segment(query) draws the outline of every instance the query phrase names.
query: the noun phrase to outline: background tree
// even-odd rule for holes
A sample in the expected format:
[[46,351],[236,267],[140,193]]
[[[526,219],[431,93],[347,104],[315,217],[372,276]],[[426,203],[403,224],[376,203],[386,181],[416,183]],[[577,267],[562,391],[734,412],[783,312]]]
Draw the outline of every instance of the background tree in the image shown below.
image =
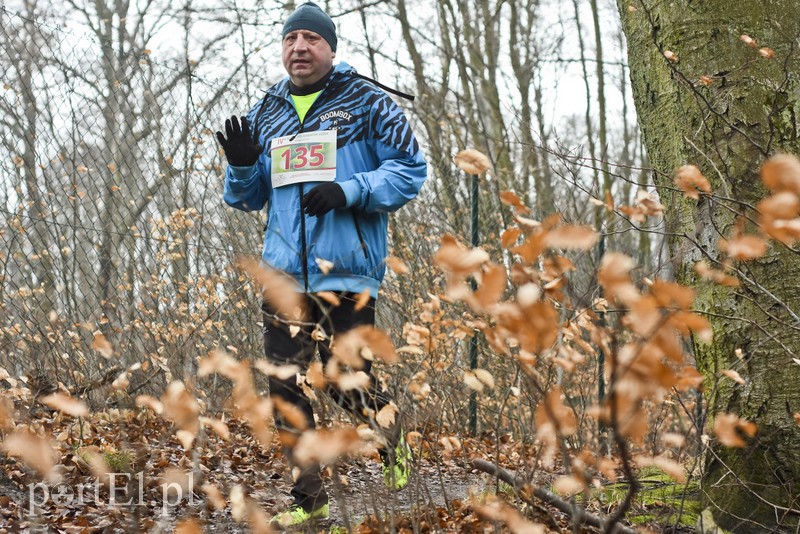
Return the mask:
[[[769,155],[779,152],[800,153],[797,120],[800,93],[798,39],[800,35],[800,5],[793,0],[676,2],[670,3],[646,2],[617,1],[627,39],[633,92],[639,121],[666,210],[672,260],[678,280],[698,288],[697,304],[714,324],[714,343],[694,345],[698,366],[708,377],[706,391],[711,420],[728,411],[758,424],[758,435],[738,450],[711,441],[704,473],[704,495],[723,525],[740,533],[772,529],[795,531],[799,522],[800,470],[800,428],[791,417],[800,410],[800,366],[791,360],[800,352],[800,294],[796,281],[800,276],[798,248],[775,242],[761,259],[745,263],[733,261],[732,249],[727,256],[716,251],[719,239],[730,239],[740,229],[751,234],[757,214],[756,205],[767,193],[758,180],[758,167]],[[713,194],[702,194],[697,201],[685,198],[672,184],[673,170],[690,163],[698,166],[712,183]],[[729,267],[742,285],[724,288],[701,283],[692,267],[701,259],[719,268]],[[716,384],[710,378],[723,369],[736,369],[745,380],[742,385],[729,381]]]

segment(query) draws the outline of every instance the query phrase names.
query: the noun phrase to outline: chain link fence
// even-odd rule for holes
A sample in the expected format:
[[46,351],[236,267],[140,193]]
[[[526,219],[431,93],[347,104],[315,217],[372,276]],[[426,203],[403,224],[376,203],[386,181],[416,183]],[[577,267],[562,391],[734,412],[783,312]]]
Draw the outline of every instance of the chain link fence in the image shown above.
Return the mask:
[[[0,214],[0,277],[0,365],[12,376],[29,376],[32,391],[64,387],[77,396],[91,393],[101,402],[108,383],[124,374],[126,395],[159,391],[174,378],[194,378],[194,360],[219,346],[245,359],[262,355],[258,296],[249,280],[233,267],[238,254],[260,254],[264,214],[239,212],[224,205],[222,195],[225,161],[212,134],[230,113],[244,113],[258,99],[258,90],[276,81],[244,51],[259,49],[259,43],[227,43],[193,61],[184,49],[167,55],[175,60],[162,60],[145,48],[149,37],[126,27],[118,13],[83,13],[96,19],[65,27],[56,22],[74,17],[80,6],[70,4],[67,15],[37,11],[31,6],[0,9],[0,47],[7,52],[0,60],[2,123]],[[469,365],[469,338],[463,332],[454,341],[439,313],[432,313],[427,302],[444,289],[444,276],[430,261],[442,235],[450,233],[467,242],[470,231],[470,184],[451,161],[462,145],[481,144],[457,124],[456,114],[445,114],[428,135],[441,131],[438,144],[429,143],[425,153],[436,178],[428,181],[421,196],[392,217],[390,224],[391,253],[407,262],[411,275],[386,274],[377,321],[400,345],[413,336],[406,323],[416,323],[430,339],[430,353],[408,355],[390,374],[401,398],[422,370],[435,368],[442,400],[429,415],[435,418],[448,414],[460,426],[468,405],[461,378]],[[502,180],[480,181],[480,242],[496,259],[504,258],[499,236],[514,221],[500,201],[500,189],[516,189],[527,203],[531,179],[511,173]],[[283,6],[245,13],[245,22],[223,6],[218,13],[195,8],[190,16],[219,28],[244,28],[243,34],[270,34],[286,13]],[[575,203],[574,185],[589,171],[554,153],[542,169],[563,179],[556,192],[570,220],[591,219],[593,206]],[[496,374],[519,386],[511,361],[499,359],[481,342],[479,366],[499,366]],[[587,304],[594,289],[590,276],[572,278],[576,301]],[[168,15],[177,21],[176,41],[193,32],[181,17],[190,12],[176,7]],[[415,103],[417,133],[425,131],[426,105]],[[517,142],[509,145],[520,162],[534,148]],[[489,409],[490,399],[481,406],[489,424],[498,415]],[[584,254],[575,259],[592,267],[595,254]],[[455,306],[447,312],[457,318],[466,311]],[[362,52],[342,33],[355,55]]]
[[[241,358],[259,358],[263,353],[259,312],[260,298],[251,281],[234,266],[238,254],[260,255],[264,228],[263,213],[244,213],[227,207],[222,200],[225,161],[213,135],[231,113],[245,113],[258,98],[258,90],[276,82],[242,50],[260,50],[258,45],[227,44],[195,63],[180,49],[165,61],[145,48],[147,40],[128,29],[128,39],[121,37],[124,24],[113,14],[92,13],[96,20],[65,26],[57,14],[29,5],[20,8],[0,7],[0,70],[2,127],[0,213],[0,365],[13,377],[27,377],[31,391],[45,393],[61,387],[98,405],[119,398],[127,404],[140,393],[159,394],[172,379],[196,379],[195,360],[219,346]],[[467,192],[466,184],[454,175],[443,180],[393,217],[390,230],[394,254],[405,259],[415,276],[400,277],[389,271],[383,287],[378,322],[402,346],[405,323],[424,317],[422,301],[443,288],[443,276],[430,262],[442,233],[468,234],[468,201],[456,201]],[[379,365],[376,372],[403,396],[410,380],[425,366],[420,355],[384,374]],[[460,389],[469,339],[455,344],[442,371],[450,388]],[[228,393],[226,383],[201,382],[200,393],[222,402]],[[261,15],[264,28],[281,20],[286,12],[278,8],[265,14],[249,13],[248,28]],[[447,395],[448,411],[455,420],[462,417],[468,397]],[[438,201],[440,195],[454,200],[461,213],[446,213]],[[236,23],[196,11],[193,16],[210,20],[218,27]],[[450,154],[432,154],[431,158],[450,159]],[[108,388],[115,379],[127,387]],[[488,202],[481,215],[492,217]],[[180,19],[180,8],[169,16]]]
[[[130,374],[130,392],[168,382],[174,374],[189,372],[194,358],[219,345],[244,353],[261,354],[258,297],[249,283],[233,266],[236,254],[260,254],[262,223],[260,215],[239,213],[224,206],[221,196],[225,162],[209,129],[222,123],[227,110],[247,109],[250,104],[234,80],[212,83],[193,74],[193,62],[157,63],[146,48],[137,52],[123,42],[104,41],[100,35],[68,30],[49,21],[1,7],[0,12],[0,71],[2,122],[0,213],[0,364],[13,376],[28,375],[32,390],[50,390],[61,384],[75,394],[86,393],[118,376],[134,363],[143,371]],[[215,105],[224,96],[225,106]]]

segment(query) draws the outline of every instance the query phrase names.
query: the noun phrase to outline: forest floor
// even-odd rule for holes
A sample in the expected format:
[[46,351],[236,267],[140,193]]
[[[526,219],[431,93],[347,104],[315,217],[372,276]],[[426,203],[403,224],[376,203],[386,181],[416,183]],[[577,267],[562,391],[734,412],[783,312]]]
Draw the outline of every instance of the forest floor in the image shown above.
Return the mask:
[[[31,415],[27,426],[54,437],[60,481],[43,482],[36,472],[15,458],[0,454],[0,532],[51,532],[72,534],[98,532],[266,532],[265,521],[290,503],[290,472],[277,446],[264,452],[240,421],[228,420],[229,439],[210,433],[187,452],[175,436],[171,424],[145,411],[105,411],[80,422],[45,409]],[[462,439],[457,449],[448,452],[421,446],[410,483],[403,491],[391,492],[383,486],[377,454],[370,457],[350,457],[324,470],[332,510],[329,518],[296,532],[508,532],[508,526],[487,517],[480,506],[496,493],[496,479],[471,467],[471,458],[485,458],[512,471],[530,450],[511,439],[503,443],[488,437]],[[515,497],[512,490],[510,495],[501,493],[504,509],[518,509],[527,519],[530,530],[511,528],[513,532],[549,533],[575,531],[567,516],[545,506],[530,507]],[[107,485],[101,485],[87,464],[85,450],[99,451],[116,476],[113,497]],[[675,529],[652,522],[643,532],[691,532],[687,527]],[[164,482],[187,489],[179,499],[175,495],[164,497]],[[534,482],[547,488],[556,474],[541,471]],[[196,473],[188,483],[175,473]],[[597,532],[583,525],[578,532]]]

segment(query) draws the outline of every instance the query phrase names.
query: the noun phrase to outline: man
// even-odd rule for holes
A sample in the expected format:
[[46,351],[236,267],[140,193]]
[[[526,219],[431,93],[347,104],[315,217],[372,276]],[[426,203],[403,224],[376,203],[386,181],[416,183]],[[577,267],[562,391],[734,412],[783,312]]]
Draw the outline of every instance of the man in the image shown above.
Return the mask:
[[[318,347],[323,364],[331,358],[329,339],[360,325],[374,325],[377,292],[385,271],[388,213],[401,207],[417,195],[427,174],[426,164],[406,117],[390,98],[344,63],[333,64],[337,45],[336,28],[330,17],[311,2],[299,6],[286,20],[282,33],[282,62],[289,76],[268,90],[265,97],[239,122],[235,116],[225,122],[226,135],[216,132],[229,163],[226,173],[224,201],[234,208],[250,211],[268,206],[263,258],[269,265],[293,276],[305,295],[307,321],[293,325],[280,318],[266,301],[263,306],[265,352],[269,360],[278,364],[298,364],[305,370]],[[294,505],[275,517],[282,525],[295,525],[328,516],[328,500],[317,465],[302,468],[293,488]],[[394,427],[383,432],[387,444],[381,455],[385,484],[399,490],[407,484],[411,457],[397,417]],[[372,416],[391,401],[385,392],[379,391],[372,375],[369,390],[344,393],[334,388],[328,389],[336,401],[359,417]],[[301,409],[307,428],[314,428],[313,408],[294,379],[269,378],[270,394]],[[324,291],[336,293],[342,303],[335,307],[316,295]],[[277,417],[280,430],[297,433],[300,429]],[[320,336],[311,334],[317,326],[325,332],[326,340],[319,342]],[[371,361],[364,361],[363,371],[369,373]],[[366,307],[357,301],[369,294]]]

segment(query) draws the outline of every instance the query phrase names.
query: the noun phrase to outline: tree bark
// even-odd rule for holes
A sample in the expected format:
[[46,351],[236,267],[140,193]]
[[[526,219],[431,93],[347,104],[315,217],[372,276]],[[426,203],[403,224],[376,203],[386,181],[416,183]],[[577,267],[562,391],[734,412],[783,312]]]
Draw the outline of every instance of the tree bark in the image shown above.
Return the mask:
[[[800,283],[800,259],[797,251],[774,242],[762,259],[734,266],[742,283],[740,288],[726,288],[698,281],[692,267],[699,260],[724,261],[716,246],[719,238],[728,236],[739,214],[755,216],[753,208],[766,194],[758,176],[759,165],[774,152],[800,153],[796,115],[800,93],[798,43],[800,32],[800,4],[795,0],[767,0],[760,2],[713,0],[664,3],[617,0],[627,40],[632,88],[640,125],[666,211],[671,253],[678,281],[696,288],[698,309],[709,314],[715,336],[712,344],[695,344],[696,362],[707,378],[705,389],[710,418],[727,411],[758,423],[758,433],[743,449],[722,447],[712,436],[703,479],[704,494],[719,524],[735,532],[795,532],[800,524],[800,430],[792,415],[800,411],[800,366],[791,361],[800,351]],[[674,189],[671,175],[680,164],[696,164],[711,181],[715,193],[692,202]],[[745,378],[744,386],[718,377],[723,369],[735,369]],[[740,34],[748,34],[759,43],[752,48],[740,40]],[[758,48],[769,47],[777,56],[765,60]],[[669,61],[667,50],[678,56]]]

